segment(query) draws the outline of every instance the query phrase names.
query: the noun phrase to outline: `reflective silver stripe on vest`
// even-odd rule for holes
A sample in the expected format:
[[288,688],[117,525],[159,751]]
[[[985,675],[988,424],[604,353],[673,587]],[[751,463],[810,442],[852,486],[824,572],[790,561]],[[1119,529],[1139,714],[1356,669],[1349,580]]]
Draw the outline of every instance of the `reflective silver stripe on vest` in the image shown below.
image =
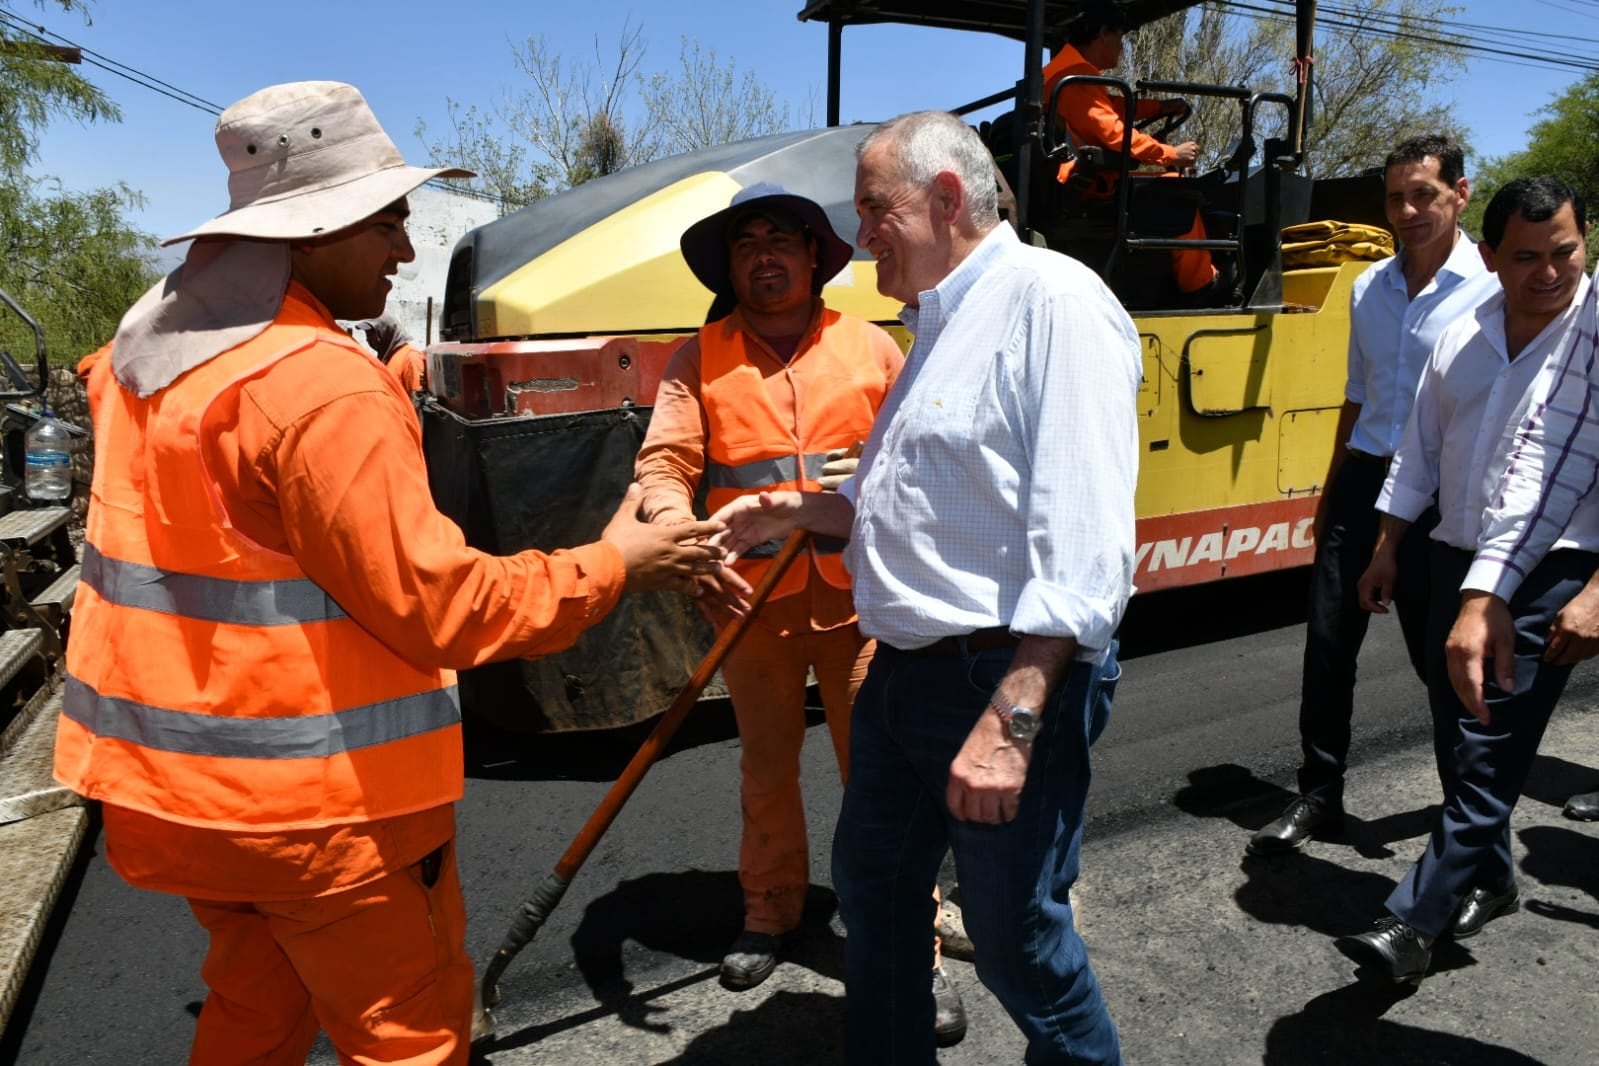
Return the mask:
[[[846,539],[820,536],[812,534],[809,547],[818,555],[833,555],[842,553],[846,544]],[[756,546],[744,552],[741,557],[750,559],[771,558],[776,557],[784,542],[780,539],[774,539]]]
[[[786,455],[737,465],[729,465],[708,461],[702,476],[704,485],[709,488],[752,490],[797,480],[795,456]],[[825,454],[808,454],[803,457],[806,480],[816,481],[820,476],[821,468],[827,462]]]
[[84,544],[80,578],[103,599],[119,606],[143,609],[213,622],[263,626],[293,625],[330,621],[346,617],[344,610],[319,586],[307,578],[259,581],[240,581],[175,572],[103,556],[93,544]]
[[63,714],[98,737],[121,740],[154,750],[181,754],[235,758],[286,759],[321,758],[396,741],[453,726],[460,721],[459,697],[455,686],[330,713],[282,718],[233,718],[169,710],[119,698],[102,696],[83,681],[68,675],[63,692]]

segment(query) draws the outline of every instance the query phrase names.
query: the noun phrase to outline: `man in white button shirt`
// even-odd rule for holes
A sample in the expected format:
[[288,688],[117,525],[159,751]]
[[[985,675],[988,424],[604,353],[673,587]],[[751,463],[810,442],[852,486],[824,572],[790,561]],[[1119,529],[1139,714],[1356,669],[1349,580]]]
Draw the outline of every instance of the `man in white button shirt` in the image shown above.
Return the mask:
[[833,872],[846,938],[846,1048],[852,1064],[933,1064],[935,1057],[925,976],[930,962],[928,885],[947,847],[955,853],[979,975],[1028,1037],[1028,1063],[1120,1063],[1119,1041],[1073,923],[1068,891],[1077,875],[1091,745],[1105,726],[1118,673],[1114,635],[1132,588],[1140,346],[1132,322],[1093,272],[1066,257],[1022,244],[998,218],[992,161],[974,131],[953,115],[924,111],[896,119],[869,134],[857,153],[858,242],[877,260],[879,290],[907,303],[902,319],[916,337],[901,375],[880,410],[856,476],[836,493],[767,493],[723,508],[735,553],[797,527],[850,539],[846,551],[862,630],[879,644],[852,715],[851,770],[835,836]]
[[[1316,515],[1316,545],[1303,666],[1299,721],[1303,758],[1298,774],[1299,794],[1280,816],[1253,835],[1247,850],[1257,856],[1290,853],[1310,840],[1339,834],[1344,824],[1344,774],[1349,750],[1358,656],[1370,618],[1360,607],[1356,582],[1370,560],[1377,532],[1377,513],[1372,509],[1410,412],[1418,377],[1442,329],[1498,290],[1472,240],[1457,225],[1470,194],[1460,146],[1447,138],[1427,135],[1400,144],[1385,160],[1385,212],[1403,247],[1398,255],[1366,270],[1355,281],[1351,298],[1348,378],[1331,461]],[[1420,514],[1401,547],[1399,575],[1394,592],[1401,627],[1414,669],[1423,677],[1423,632],[1427,609],[1427,536],[1435,513]]]
[[1444,648],[1491,496],[1510,459],[1515,436],[1533,397],[1538,376],[1574,331],[1587,289],[1584,205],[1570,187],[1551,177],[1513,180],[1496,194],[1485,212],[1482,256],[1503,290],[1443,332],[1420,379],[1412,413],[1377,505],[1383,516],[1372,563],[1360,580],[1361,600],[1368,610],[1385,611],[1399,570],[1396,546],[1412,521],[1436,499],[1441,516],[1431,535],[1431,606],[1428,614],[1426,664],[1439,773],[1445,787],[1444,802],[1427,849],[1386,900],[1387,915],[1370,931],[1339,945],[1395,981],[1419,982],[1428,969],[1432,944],[1440,936],[1473,937],[1490,921],[1520,907],[1509,837],[1510,817],[1571,666],[1544,661],[1545,644],[1559,611],[1589,582],[1599,559],[1599,498],[1577,510],[1564,533],[1509,604],[1517,635],[1514,657],[1516,692],[1496,692],[1479,714],[1463,704],[1450,684]]

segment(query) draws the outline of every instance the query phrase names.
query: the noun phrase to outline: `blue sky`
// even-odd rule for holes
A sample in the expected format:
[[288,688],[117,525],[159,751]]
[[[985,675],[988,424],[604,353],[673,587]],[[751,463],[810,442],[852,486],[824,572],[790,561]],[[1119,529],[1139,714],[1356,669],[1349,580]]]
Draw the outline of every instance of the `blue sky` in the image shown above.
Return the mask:
[[[0,7],[142,73],[222,106],[273,82],[324,78],[358,85],[408,158],[421,163],[424,152],[412,132],[418,119],[443,128],[446,97],[485,106],[517,80],[509,42],[542,32],[554,49],[575,60],[592,55],[596,37],[608,57],[629,21],[645,30],[647,70],[675,64],[680,37],[690,36],[757,74],[802,119],[811,111],[820,125],[825,109],[826,29],[794,18],[802,0],[704,0],[648,6],[621,0],[552,3],[547,0],[462,0],[444,4],[405,0],[278,0],[244,3],[234,0],[98,0],[87,26],[80,15],[39,8],[29,0],[0,0]],[[55,176],[71,190],[125,182],[149,200],[134,220],[158,237],[180,232],[226,207],[225,173],[211,141],[215,117],[92,67],[82,67],[124,110],[124,123],[83,127],[62,121],[46,130],[39,173]],[[953,107],[1013,84],[1021,66],[1021,46],[995,37],[893,27],[860,27],[844,34],[843,119],[878,119],[920,107]],[[1483,156],[1520,148],[1532,112],[1577,79],[1575,74],[1479,58],[1443,92],[1454,100]],[[1492,26],[1525,25],[1530,15],[1581,42],[1599,38],[1599,6],[1579,0],[1457,0],[1463,22]]]

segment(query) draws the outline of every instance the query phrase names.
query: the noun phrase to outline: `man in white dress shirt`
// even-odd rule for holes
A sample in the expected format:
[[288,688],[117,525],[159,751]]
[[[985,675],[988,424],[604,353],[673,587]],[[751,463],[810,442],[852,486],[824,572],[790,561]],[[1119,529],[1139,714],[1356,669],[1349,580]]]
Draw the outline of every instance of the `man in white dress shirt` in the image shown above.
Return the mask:
[[928,885],[947,847],[955,853],[979,975],[1028,1037],[1028,1063],[1120,1063],[1119,1041],[1073,923],[1068,892],[1077,875],[1091,745],[1106,724],[1119,668],[1114,635],[1132,588],[1140,343],[1130,319],[1096,276],[1073,259],[1022,244],[999,219],[992,161],[974,131],[952,114],[923,112],[897,118],[868,135],[857,152],[858,241],[877,261],[879,291],[905,301],[902,319],[916,337],[900,377],[880,410],[855,478],[833,493],[771,493],[724,508],[735,553],[797,527],[850,539],[846,552],[862,629],[879,643],[852,718],[851,769],[835,837],[833,875],[846,928],[846,1046],[851,1064],[932,1064],[935,1058],[925,974],[930,964]]
[[1360,580],[1361,601],[1369,610],[1385,611],[1399,568],[1396,546],[1411,522],[1436,499],[1440,517],[1431,535],[1431,606],[1428,617],[1426,663],[1437,760],[1446,795],[1427,849],[1386,900],[1388,913],[1371,931],[1342,941],[1340,946],[1395,981],[1419,982],[1429,967],[1432,943],[1440,936],[1473,937],[1490,921],[1520,907],[1509,836],[1510,817],[1571,666],[1544,660],[1547,638],[1560,610],[1582,590],[1599,565],[1599,502],[1578,509],[1551,553],[1532,572],[1508,607],[1517,633],[1513,658],[1515,691],[1494,691],[1480,710],[1461,703],[1449,681],[1444,648],[1492,494],[1510,460],[1516,433],[1536,391],[1536,380],[1573,334],[1587,289],[1584,205],[1571,188],[1555,178],[1513,180],[1496,194],[1485,212],[1482,258],[1503,289],[1442,333],[1422,374],[1411,415],[1377,505],[1383,514],[1372,564]]
[[[1299,793],[1278,818],[1254,834],[1246,849],[1257,856],[1290,853],[1313,839],[1338,835],[1344,826],[1344,775],[1349,748],[1358,658],[1370,617],[1359,605],[1356,582],[1370,560],[1377,532],[1376,499],[1410,411],[1420,371],[1442,329],[1498,290],[1473,242],[1457,225],[1470,196],[1461,147],[1445,137],[1424,135],[1398,145],[1385,161],[1385,214],[1403,245],[1399,255],[1371,267],[1355,280],[1351,296],[1348,377],[1331,460],[1316,515],[1316,544],[1303,666],[1299,722],[1303,759],[1298,774]],[[1427,538],[1435,513],[1419,514],[1402,543],[1394,599],[1410,659],[1419,677],[1424,676],[1423,635],[1429,600]]]

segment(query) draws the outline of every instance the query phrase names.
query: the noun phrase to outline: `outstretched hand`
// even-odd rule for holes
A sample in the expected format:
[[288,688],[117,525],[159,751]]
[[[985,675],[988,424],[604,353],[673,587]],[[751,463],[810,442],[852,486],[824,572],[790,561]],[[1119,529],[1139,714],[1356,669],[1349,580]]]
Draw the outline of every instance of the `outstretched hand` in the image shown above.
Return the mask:
[[725,531],[716,536],[714,543],[726,551],[725,563],[730,564],[754,548],[771,540],[784,538],[799,526],[799,515],[802,497],[798,491],[787,490],[779,492],[765,492],[737,497],[711,516],[711,522],[725,525]]
[[633,592],[652,589],[670,589],[693,594],[699,577],[718,573],[725,550],[713,540],[727,528],[719,521],[689,522],[667,526],[650,524],[639,519],[638,513],[643,494],[641,486],[635,483],[630,485],[619,508],[601,535],[601,539],[615,546],[622,555],[626,572],[625,592]]

